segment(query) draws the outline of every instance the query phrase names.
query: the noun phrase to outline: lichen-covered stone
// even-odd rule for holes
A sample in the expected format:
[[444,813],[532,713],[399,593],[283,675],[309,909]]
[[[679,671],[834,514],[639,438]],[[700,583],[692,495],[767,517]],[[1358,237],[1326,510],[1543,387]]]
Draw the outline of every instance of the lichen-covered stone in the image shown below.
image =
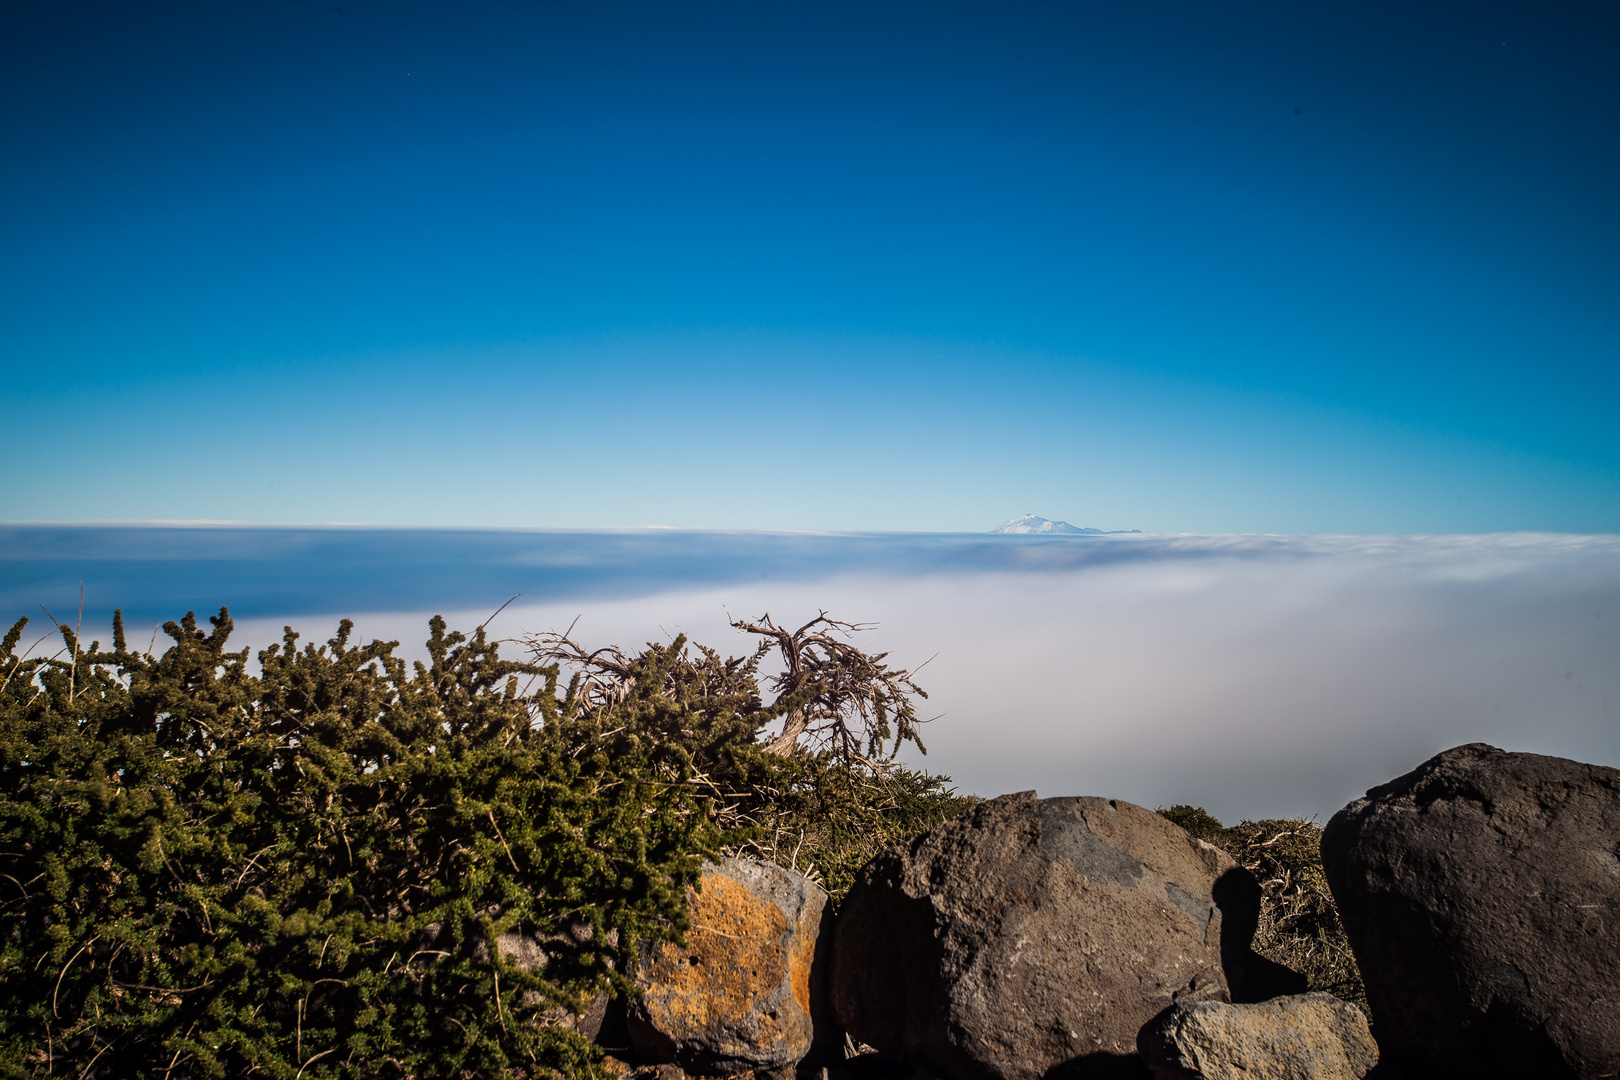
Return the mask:
[[1143,1026],[1137,1040],[1138,1048],[1158,1080],[1361,1080],[1379,1060],[1365,1015],[1352,1004],[1324,993],[1307,993],[1250,1004],[1231,1004],[1208,1001],[1178,1003],[1166,1009]]
[[700,889],[688,894],[691,923],[685,948],[666,943],[654,949],[635,975],[644,995],[627,1010],[631,1047],[645,1060],[679,1063],[688,1073],[726,1077],[754,1070],[790,1069],[809,1051],[813,1037],[811,972],[827,894],[802,875],[769,862],[729,859],[704,869]]

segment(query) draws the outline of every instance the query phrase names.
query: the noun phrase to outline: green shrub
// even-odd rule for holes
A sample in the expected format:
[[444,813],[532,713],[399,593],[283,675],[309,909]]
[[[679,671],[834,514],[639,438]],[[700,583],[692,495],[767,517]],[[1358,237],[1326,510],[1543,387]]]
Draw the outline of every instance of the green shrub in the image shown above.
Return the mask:
[[[713,798],[713,813],[727,851],[754,853],[805,873],[827,889],[836,907],[865,863],[885,846],[906,841],[977,802],[952,790],[949,777],[900,766],[892,758],[907,741],[923,752],[913,698],[927,697],[908,672],[885,665],[885,655],[864,653],[849,640],[867,626],[833,620],[824,613],[795,630],[777,627],[768,614],[756,620],[732,620],[732,627],[763,639],[747,657],[725,657],[708,647],[651,643],[633,659],[614,648],[588,650],[560,633],[528,639],[536,660],[573,667],[582,687],[576,708],[582,713],[615,707],[633,687],[646,687],[645,666],[652,662],[663,675],[655,697],[681,701],[682,724],[656,727],[656,738],[685,749]],[[772,656],[781,663],[778,674],[762,676],[761,663]],[[784,733],[768,736],[764,727],[782,717]],[[768,706],[762,703],[762,682],[777,694]]]
[[[119,625],[112,652],[83,648],[66,628],[64,653],[45,661],[19,656],[20,621],[0,647],[0,1009],[0,1073],[10,1076],[456,1077],[590,1074],[596,1052],[558,1020],[618,975],[641,941],[676,938],[684,927],[683,890],[721,838],[686,745],[648,733],[703,727],[682,701],[654,692],[673,653],[643,657],[643,681],[612,708],[576,717],[577,682],[559,696],[556,668],[503,660],[480,629],[469,639],[432,620],[428,662],[408,669],[389,642],[350,647],[348,621],[324,647],[298,649],[296,635],[259,654],[261,674],[250,672],[246,652],[225,650],[232,623],[223,609],[205,634],[191,617],[164,627],[175,643],[158,658],[128,651]],[[517,969],[495,943],[514,931],[544,942],[549,960],[542,970]]]
[[1179,826],[1196,838],[1226,849],[1229,838],[1228,831],[1222,823],[1202,808],[1179,804],[1168,808],[1160,807],[1156,812]]
[[1200,807],[1179,804],[1157,811],[1195,836],[1221,848],[1257,877],[1262,889],[1260,922],[1253,946],[1258,953],[1305,975],[1310,989],[1328,992],[1367,1008],[1364,985],[1328,887],[1320,857],[1321,827],[1305,819],[1246,820],[1230,829]]
[[[160,1077],[513,1077],[593,1074],[598,1056],[569,1022],[597,992],[634,993],[623,973],[645,942],[679,939],[686,926],[684,895],[704,860],[724,850],[755,851],[810,872],[840,898],[861,865],[884,844],[908,839],[969,804],[947,781],[891,763],[901,741],[917,741],[910,676],[828,635],[860,628],[820,617],[795,634],[777,631],[752,657],[728,658],[679,638],[632,655],[533,649],[534,663],[502,659],[481,628],[469,638],[431,620],[427,664],[406,665],[389,642],[352,647],[348,620],[323,647],[300,646],[292,629],[250,669],[247,650],[227,651],[232,621],[223,609],[204,633],[191,616],[163,627],[174,643],[159,657],[128,650],[119,618],[110,653],[62,628],[63,651],[45,660],[17,653],[25,619],[0,642],[0,1062],[1,1076]],[[762,701],[759,662],[778,645],[798,664],[770,681],[778,699]],[[516,933],[541,947],[544,965],[520,969],[499,943]],[[760,743],[765,727],[780,718],[796,735]]]
[[727,834],[733,845],[803,872],[827,889],[835,911],[864,865],[886,846],[904,843],[980,801],[974,796],[958,794],[950,785],[950,777],[894,765],[879,769],[841,763],[824,754],[789,759],[772,783],[755,784],[745,813],[738,816],[746,825]]

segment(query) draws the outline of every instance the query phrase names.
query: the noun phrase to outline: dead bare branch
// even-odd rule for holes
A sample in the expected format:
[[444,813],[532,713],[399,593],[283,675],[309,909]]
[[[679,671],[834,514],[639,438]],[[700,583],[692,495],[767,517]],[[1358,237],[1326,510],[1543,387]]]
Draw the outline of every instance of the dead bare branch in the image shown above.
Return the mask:
[[525,640],[537,664],[563,666],[575,672],[564,718],[573,720],[622,703],[635,691],[639,672],[663,670],[665,683],[657,691],[677,696],[758,695],[760,665],[774,655],[782,670],[762,680],[774,699],[756,704],[759,716],[783,717],[782,730],[763,744],[768,752],[786,756],[802,750],[830,752],[844,762],[881,770],[908,740],[924,752],[914,700],[927,697],[909,670],[890,667],[886,653],[868,653],[852,641],[854,635],[874,629],[872,624],[839,621],[823,611],[797,628],[777,624],[768,613],[754,620],[727,617],[734,629],[761,639],[750,656],[722,658],[714,649],[684,645],[671,664],[652,669],[643,661],[670,647],[649,643],[647,652],[631,658],[615,645],[588,651],[566,632],[534,635]]

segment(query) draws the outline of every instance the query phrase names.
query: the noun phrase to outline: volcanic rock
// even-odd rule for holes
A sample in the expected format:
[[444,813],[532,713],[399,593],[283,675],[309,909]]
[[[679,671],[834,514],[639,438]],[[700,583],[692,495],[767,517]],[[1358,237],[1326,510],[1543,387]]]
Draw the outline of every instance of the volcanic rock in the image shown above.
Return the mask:
[[1136,1045],[1158,1080],[1360,1080],[1379,1060],[1365,1015],[1352,1004],[1325,993],[1311,993],[1272,999],[1258,1004],[1227,1004],[1211,1001],[1181,1002],[1166,1009],[1141,1028]]
[[628,1006],[627,1020],[630,1043],[638,1058],[653,1062],[679,1063],[690,1074],[725,1077],[752,1071],[790,1070],[810,1049],[813,1036],[811,974],[827,894],[802,875],[772,863],[730,858],[704,868],[700,890],[688,894],[690,922],[685,949],[666,942],[654,949],[635,975],[644,996]]
[[[1223,917],[1252,928],[1258,913],[1222,909],[1257,899],[1252,879],[1225,854],[1150,811],[1126,802],[1097,798],[1037,798],[1026,792],[984,802],[912,841],[879,854],[862,872],[844,903],[834,934],[829,985],[833,1015],[853,1037],[948,1080],[1017,1080],[1143,1070],[1136,1053],[1136,1034],[1143,1023],[1176,1001],[1229,998],[1222,962]],[[1246,940],[1226,943],[1234,956],[1247,950]]]
[[1324,869],[1366,985],[1375,1030],[1386,1057],[1450,1078],[1611,1078],[1620,1073],[1620,770],[1470,743],[1444,752],[1342,809],[1327,825],[1322,841]]

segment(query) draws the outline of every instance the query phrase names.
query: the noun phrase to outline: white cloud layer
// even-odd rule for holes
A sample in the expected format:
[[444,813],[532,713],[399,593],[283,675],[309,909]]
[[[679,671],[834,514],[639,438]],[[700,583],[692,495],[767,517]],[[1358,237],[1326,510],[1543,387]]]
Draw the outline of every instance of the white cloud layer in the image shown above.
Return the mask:
[[[1033,788],[1045,795],[1098,793],[1149,805],[1199,803],[1221,818],[1330,814],[1345,802],[1450,745],[1472,741],[1620,766],[1620,538],[1536,534],[1427,537],[1193,537],[1122,541],[1105,561],[1062,561],[1049,569],[836,573],[820,579],[702,584],[631,598],[605,596],[507,608],[490,627],[501,636],[565,627],[579,614],[576,636],[586,644],[631,644],[685,632],[693,639],[739,653],[748,647],[726,624],[725,611],[803,621],[822,608],[841,618],[878,623],[866,644],[911,667],[936,655],[920,679],[929,692],[926,767],[952,775],[962,789],[984,795]],[[358,634],[400,640],[418,654],[429,611],[359,615]],[[284,618],[246,620],[239,633],[258,645],[278,637]],[[329,636],[332,615],[292,619],[308,638]],[[453,626],[470,627],[490,616],[487,607],[448,613]]]

